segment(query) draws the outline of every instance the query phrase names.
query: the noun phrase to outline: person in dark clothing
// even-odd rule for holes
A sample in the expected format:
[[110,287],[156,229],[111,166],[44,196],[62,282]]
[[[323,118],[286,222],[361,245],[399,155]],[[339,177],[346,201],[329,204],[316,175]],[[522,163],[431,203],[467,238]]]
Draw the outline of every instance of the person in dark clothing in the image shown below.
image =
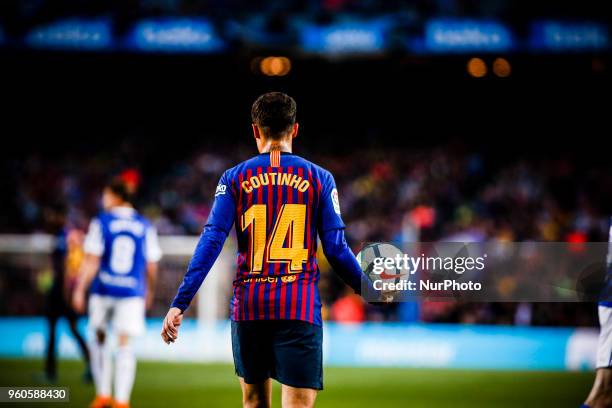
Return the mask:
[[[65,317],[68,322],[70,330],[77,342],[86,365],[84,380],[91,383],[91,376],[89,360],[89,354],[85,340],[77,329],[78,315],[72,308],[67,300],[71,298],[71,280],[66,276],[68,265],[69,248],[78,244],[78,237],[70,235],[65,227],[66,215],[66,207],[61,204],[55,204],[44,211],[45,222],[49,230],[55,237],[51,254],[51,260],[53,275],[52,285],[47,295],[46,304],[46,316],[49,328],[45,364],[45,376],[47,381],[54,382],[57,377],[57,362],[56,329],[59,318]],[[73,241],[72,246],[68,241]]]

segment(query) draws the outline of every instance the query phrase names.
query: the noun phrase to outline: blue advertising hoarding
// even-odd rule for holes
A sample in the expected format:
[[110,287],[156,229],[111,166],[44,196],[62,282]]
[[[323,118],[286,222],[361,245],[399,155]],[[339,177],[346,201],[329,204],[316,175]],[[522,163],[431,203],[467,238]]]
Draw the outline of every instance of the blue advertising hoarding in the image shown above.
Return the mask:
[[113,46],[113,37],[111,24],[109,20],[105,19],[89,19],[76,18],[57,21],[34,28],[26,35],[25,41],[27,45],[35,48],[85,50],[89,50],[96,51],[108,49]]
[[531,48],[537,51],[566,52],[564,51],[593,51],[609,49],[610,43],[608,27],[605,24],[586,22],[538,21],[532,24],[530,35],[530,44]]
[[366,54],[379,53],[385,51],[387,47],[387,31],[390,25],[388,20],[383,19],[381,20],[362,22],[345,22],[322,26],[311,24],[307,24],[302,28],[300,38],[300,44],[303,50],[307,52],[327,54]]
[[440,53],[490,52],[503,52],[512,51],[517,45],[513,34],[507,26],[499,22],[492,20],[458,19],[431,19],[426,23],[425,28],[424,38],[419,51],[423,52]]
[[163,52],[188,52],[207,53],[220,51],[224,49],[225,45],[223,41],[217,33],[212,23],[205,19],[188,18],[176,19],[166,18],[168,19],[154,19],[139,21],[133,28],[126,41],[127,48],[134,49],[138,51]]
[[[332,323],[324,323],[324,360],[326,365],[353,366],[417,367],[510,370],[577,370],[592,369],[595,364],[595,352],[597,345],[597,331],[592,329],[552,328],[444,324],[369,323],[344,325]],[[232,359],[229,322],[221,322],[208,325],[199,325],[195,320],[186,320],[182,326],[180,340],[170,348],[162,342],[159,333],[162,319],[148,319],[146,335],[136,339],[135,349],[140,359],[151,360],[217,362],[231,363]],[[47,327],[44,318],[0,318],[0,332],[12,334],[0,339],[0,356],[42,358],[45,350]],[[58,347],[59,355],[65,358],[78,358],[78,350],[65,322],[60,321]],[[79,327],[84,331],[86,322],[83,318]]]

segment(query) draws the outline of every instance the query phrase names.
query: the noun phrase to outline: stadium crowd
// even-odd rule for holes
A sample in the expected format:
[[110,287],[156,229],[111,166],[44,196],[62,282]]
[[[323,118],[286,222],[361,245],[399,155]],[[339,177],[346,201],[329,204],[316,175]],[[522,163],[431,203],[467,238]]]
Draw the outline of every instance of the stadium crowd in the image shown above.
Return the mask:
[[[612,185],[611,172],[581,165],[570,158],[516,158],[504,161],[448,143],[438,148],[357,151],[343,155],[322,155],[296,152],[329,169],[336,177],[348,238],[354,250],[367,241],[397,241],[417,239],[424,241],[448,240],[563,241],[579,242],[606,241],[609,227],[609,215],[605,211]],[[207,217],[218,180],[222,172],[250,155],[252,151],[237,149],[232,152],[199,151],[187,159],[178,159],[155,167],[139,166],[139,162],[127,159],[131,154],[100,154],[93,158],[76,154],[53,159],[35,155],[6,163],[6,170],[15,190],[15,200],[7,207],[0,225],[1,232],[45,232],[45,209],[59,200],[68,205],[68,226],[85,231],[89,218],[98,210],[100,186],[108,179],[110,169],[138,188],[137,207],[152,219],[161,235],[198,235]],[[345,321],[359,321],[365,319],[448,321],[518,324],[594,324],[593,306],[588,304],[464,304],[453,302],[425,302],[419,305],[407,303],[388,308],[369,307],[349,294],[323,260],[321,289],[327,318]]]

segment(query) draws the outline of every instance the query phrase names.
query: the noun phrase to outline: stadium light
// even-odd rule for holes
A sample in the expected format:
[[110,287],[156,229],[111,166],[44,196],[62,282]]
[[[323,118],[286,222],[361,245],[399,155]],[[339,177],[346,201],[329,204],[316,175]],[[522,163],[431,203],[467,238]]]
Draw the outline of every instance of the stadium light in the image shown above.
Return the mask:
[[496,58],[493,63],[493,71],[496,76],[503,78],[510,76],[511,72],[511,66],[508,60],[500,57],[501,58]]
[[262,74],[269,76],[284,76],[288,74],[291,69],[291,62],[288,57],[276,56],[270,56],[264,58],[260,60],[259,65],[259,69]]
[[480,58],[472,58],[468,61],[467,68],[468,73],[472,76],[476,78],[480,78],[484,77],[487,73],[487,67],[484,61]]

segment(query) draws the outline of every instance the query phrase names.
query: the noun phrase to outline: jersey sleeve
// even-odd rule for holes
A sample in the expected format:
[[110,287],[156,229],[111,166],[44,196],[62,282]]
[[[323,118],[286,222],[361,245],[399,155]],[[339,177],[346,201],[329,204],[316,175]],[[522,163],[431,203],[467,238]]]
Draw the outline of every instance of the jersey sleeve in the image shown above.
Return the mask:
[[225,241],[234,221],[236,204],[231,188],[231,181],[228,177],[226,172],[221,178],[216,190],[214,203],[205,226],[181,284],[171,306],[179,308],[182,312],[186,310],[209,272],[222,249]]
[[157,262],[161,259],[162,255],[162,251],[159,242],[157,231],[155,227],[149,226],[147,229],[145,237],[145,255],[147,262]]
[[102,256],[104,249],[104,241],[100,219],[96,217],[91,220],[86,237],[85,237],[83,250],[87,254],[98,256]]
[[319,234],[335,229],[341,229],[346,228],[341,216],[339,197],[334,178],[330,173],[325,173],[322,183],[318,224],[318,228]]
[[227,234],[230,232],[234,221],[236,208],[236,201],[231,187],[232,185],[232,181],[227,171],[222,176],[216,188],[214,202],[205,226],[214,226]]

